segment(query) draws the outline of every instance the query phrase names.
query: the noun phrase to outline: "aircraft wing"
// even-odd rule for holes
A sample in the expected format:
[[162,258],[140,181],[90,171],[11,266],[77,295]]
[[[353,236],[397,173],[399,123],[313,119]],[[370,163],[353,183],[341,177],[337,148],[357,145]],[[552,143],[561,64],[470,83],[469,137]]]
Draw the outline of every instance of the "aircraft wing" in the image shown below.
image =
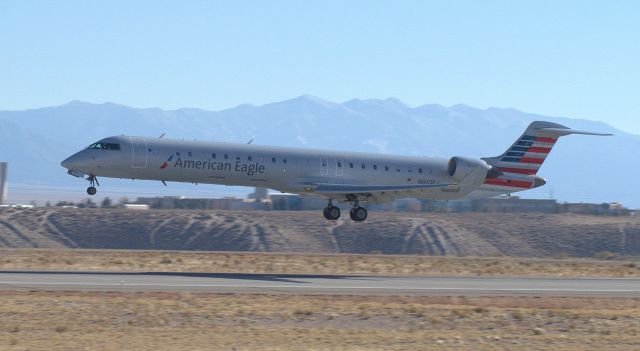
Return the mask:
[[417,185],[413,184],[407,185],[365,185],[343,184],[317,183],[314,187],[314,193],[328,197],[339,198],[347,194],[360,195],[367,199],[369,203],[377,204],[393,201],[399,199],[410,197],[417,197],[421,192],[434,189],[453,189],[457,188],[457,184],[421,184]]
[[406,191],[437,188],[446,188],[453,185],[451,184],[421,184],[415,185],[411,184],[407,185],[362,185],[340,184],[321,183],[315,188],[315,192],[321,194],[361,194],[382,192],[395,191]]

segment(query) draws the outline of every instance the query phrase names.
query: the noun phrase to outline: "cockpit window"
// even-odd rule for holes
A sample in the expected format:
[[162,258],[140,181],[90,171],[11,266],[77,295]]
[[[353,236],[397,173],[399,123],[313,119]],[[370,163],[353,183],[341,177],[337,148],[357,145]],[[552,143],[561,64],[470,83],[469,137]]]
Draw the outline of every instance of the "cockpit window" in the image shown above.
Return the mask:
[[120,149],[120,144],[112,143],[107,143],[97,142],[87,147],[87,149],[94,149],[111,150],[115,150],[119,151]]

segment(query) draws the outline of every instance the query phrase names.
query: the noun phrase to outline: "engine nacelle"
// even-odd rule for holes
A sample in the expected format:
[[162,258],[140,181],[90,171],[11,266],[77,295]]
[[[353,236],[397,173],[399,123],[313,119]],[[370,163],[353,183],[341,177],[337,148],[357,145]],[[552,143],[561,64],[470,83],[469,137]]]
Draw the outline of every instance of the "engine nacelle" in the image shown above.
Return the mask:
[[448,173],[458,184],[463,186],[470,185],[479,185],[484,183],[491,171],[492,167],[482,160],[473,158],[463,157],[453,157],[449,160],[448,167]]

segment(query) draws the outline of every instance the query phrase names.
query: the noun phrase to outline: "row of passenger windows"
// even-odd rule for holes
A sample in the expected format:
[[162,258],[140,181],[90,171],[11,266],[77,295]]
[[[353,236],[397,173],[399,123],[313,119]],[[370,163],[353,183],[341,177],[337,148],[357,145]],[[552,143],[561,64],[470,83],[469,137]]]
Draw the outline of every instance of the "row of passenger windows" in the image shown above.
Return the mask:
[[[386,165],[379,168],[385,171],[390,171],[390,167]],[[338,160],[337,165],[338,169],[343,167],[343,162]],[[212,153],[211,156],[212,159],[218,159],[218,153]],[[327,168],[327,160],[322,159],[322,166]],[[375,170],[379,170],[378,164],[374,164],[370,166]],[[277,157],[272,157],[271,160],[272,163],[277,163],[278,161]],[[356,167],[353,162],[349,162],[348,165],[352,169]],[[223,154],[222,158],[226,160],[230,158],[228,154]],[[368,169],[365,163],[360,164],[361,169]],[[251,162],[254,160],[252,156],[247,156],[247,161]],[[280,160],[283,164],[287,164],[287,158],[283,158]],[[414,167],[410,167],[407,169],[409,173],[413,173]],[[423,173],[423,168],[417,168],[417,172],[421,174]],[[188,157],[192,157],[194,153],[190,152],[186,152]],[[242,158],[238,156],[234,158],[239,162]],[[181,152],[176,152],[176,156],[181,156]],[[396,172],[401,172],[401,168],[396,168]],[[204,157],[204,153],[200,155]]]
[[[378,170],[379,168],[377,164],[373,164],[372,167],[374,170]],[[355,167],[354,163],[350,162],[349,164],[349,168],[355,168]],[[360,163],[361,169],[366,169],[366,164],[362,163],[361,165]],[[383,168],[385,171],[389,171],[390,167],[385,165]],[[417,168],[418,172],[419,173],[423,173],[423,168]],[[409,166],[408,171],[409,173],[413,172],[413,168]],[[342,162],[338,162],[337,165],[340,169],[342,166]],[[402,171],[401,170],[400,168],[396,168],[397,173],[398,172]]]

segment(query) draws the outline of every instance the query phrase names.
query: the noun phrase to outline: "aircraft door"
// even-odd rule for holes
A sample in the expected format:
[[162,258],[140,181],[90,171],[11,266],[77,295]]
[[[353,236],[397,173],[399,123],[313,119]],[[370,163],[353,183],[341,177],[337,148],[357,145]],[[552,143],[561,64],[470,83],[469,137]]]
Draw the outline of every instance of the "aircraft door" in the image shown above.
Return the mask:
[[132,160],[132,168],[147,168],[147,160],[148,156],[146,139],[142,137],[130,137],[132,146],[132,153],[133,157]]
[[322,159],[321,160],[321,175],[328,175],[328,159],[324,158]]

